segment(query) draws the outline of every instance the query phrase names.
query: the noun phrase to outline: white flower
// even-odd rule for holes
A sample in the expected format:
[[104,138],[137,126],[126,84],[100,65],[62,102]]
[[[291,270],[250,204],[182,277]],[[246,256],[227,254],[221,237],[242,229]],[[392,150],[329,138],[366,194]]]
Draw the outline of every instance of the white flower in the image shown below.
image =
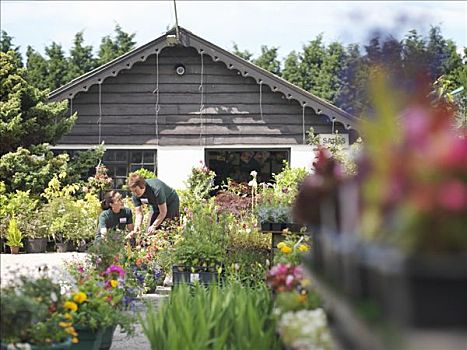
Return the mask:
[[57,302],[58,298],[55,292],[51,292],[51,296],[50,294],[51,299],[53,302]]
[[253,171],[251,171],[250,175],[254,177],[258,176],[257,175],[257,173],[254,169]]

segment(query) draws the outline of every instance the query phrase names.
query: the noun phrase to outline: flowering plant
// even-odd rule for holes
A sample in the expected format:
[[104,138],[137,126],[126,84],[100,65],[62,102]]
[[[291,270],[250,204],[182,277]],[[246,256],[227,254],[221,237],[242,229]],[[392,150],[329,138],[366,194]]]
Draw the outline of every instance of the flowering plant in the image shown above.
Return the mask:
[[93,192],[97,193],[111,188],[112,182],[112,178],[108,176],[107,171],[108,171],[106,166],[100,164],[95,168],[96,172],[94,176],[93,177],[89,177],[88,180],[89,187]]
[[[279,242],[277,245],[278,251],[274,255],[274,264],[283,263],[289,263],[294,265],[298,265],[300,264],[304,254],[310,250],[310,246],[307,242],[310,238],[307,236],[302,236],[298,238],[296,235],[291,235],[289,234],[284,241]],[[289,233],[288,232],[286,228],[285,233]]]
[[278,292],[291,291],[295,289],[300,286],[303,278],[303,272],[302,267],[289,264],[280,263],[275,265],[267,272],[266,281],[268,285],[273,291]]
[[[401,118],[396,118],[397,112],[385,101],[377,105],[378,113],[374,121],[363,124],[367,142],[360,164],[361,173],[359,178],[362,188],[363,209],[361,219],[361,229],[364,237],[384,240],[414,253],[467,252],[467,237],[464,233],[467,222],[467,134],[465,129],[454,129],[454,111],[441,103],[433,107],[424,90],[420,89],[422,97],[410,102],[401,114]],[[383,87],[377,93],[386,95]],[[384,82],[379,81],[380,85],[384,86]]]
[[330,350],[334,348],[327,324],[326,316],[323,310],[319,308],[314,310],[302,310],[295,312],[288,312],[283,314],[278,323],[277,328],[283,342],[289,349],[304,350],[313,350],[317,349],[324,350]]
[[42,270],[36,279],[22,274],[11,284],[1,289],[2,296],[0,301],[1,309],[0,331],[3,343],[10,344],[26,343],[32,345],[50,345],[72,340],[77,343],[77,334],[73,326],[71,314],[67,311],[67,298],[62,292],[61,286],[55,282]]

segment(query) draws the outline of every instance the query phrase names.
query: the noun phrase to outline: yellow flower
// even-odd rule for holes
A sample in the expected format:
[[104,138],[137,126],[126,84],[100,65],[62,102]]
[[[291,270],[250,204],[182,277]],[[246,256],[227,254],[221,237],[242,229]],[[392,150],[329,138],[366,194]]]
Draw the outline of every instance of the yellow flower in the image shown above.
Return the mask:
[[65,329],[66,332],[71,335],[76,337],[77,335],[78,337],[78,334],[74,328],[75,327],[69,327]]
[[309,246],[305,244],[300,244],[299,248],[297,249],[301,252],[305,252],[309,250]]
[[72,311],[77,311],[78,307],[76,303],[72,301],[66,301],[64,304],[64,308],[67,309],[71,310]]
[[64,316],[65,319],[69,320],[73,319],[72,318],[71,314],[67,313],[65,313]]
[[302,293],[297,296],[297,300],[301,303],[304,303],[307,299],[307,295],[306,293]]
[[118,281],[116,280],[110,280],[110,285],[114,288],[116,288],[118,285]]
[[280,247],[281,252],[285,254],[288,254],[292,252],[292,248],[286,245],[284,245],[281,249]]
[[287,245],[283,242],[279,242],[277,245],[277,248],[280,249],[281,249],[285,246]]
[[87,300],[87,295],[85,293],[81,292],[78,292],[74,294],[73,299],[76,302],[80,304]]
[[72,339],[72,343],[76,343],[75,344],[79,342],[78,338],[74,337]]
[[73,324],[70,322],[59,322],[58,325],[63,328],[66,328],[71,326]]

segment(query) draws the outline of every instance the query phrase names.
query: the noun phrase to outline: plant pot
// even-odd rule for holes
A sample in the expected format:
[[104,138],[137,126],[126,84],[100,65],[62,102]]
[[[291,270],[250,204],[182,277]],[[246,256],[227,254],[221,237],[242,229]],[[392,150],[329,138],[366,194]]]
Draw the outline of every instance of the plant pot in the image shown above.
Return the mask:
[[115,333],[116,326],[112,326],[104,329],[102,336],[102,340],[101,345],[99,349],[102,350],[109,350],[111,347],[113,339],[114,331]]
[[47,238],[33,238],[35,239],[30,238],[29,237],[26,243],[26,251],[29,253],[42,253],[46,252],[47,244]]
[[16,247],[10,246],[10,250],[11,254],[19,254],[20,247]]
[[[72,344],[72,342],[70,338],[69,337],[66,341],[59,343],[47,345],[30,345],[30,349],[33,350],[62,350],[70,348]],[[1,343],[1,348],[2,350],[11,349],[16,349],[15,347],[11,348],[11,344],[9,349],[8,346],[9,345]]]
[[271,223],[269,222],[262,222],[261,225],[261,231],[266,232],[270,232],[272,228],[271,227]]
[[207,271],[202,267],[197,267],[193,268],[186,266],[173,265],[172,269],[173,279],[173,285],[186,284],[201,283],[206,284],[216,283],[223,279],[224,267],[220,275],[216,272]]
[[76,331],[78,332],[78,336],[79,342],[72,345],[71,349],[78,350],[99,350],[102,342],[103,330],[94,331],[90,329],[86,328],[75,327]]
[[80,252],[86,252],[87,246],[87,244],[85,240],[81,240],[78,244],[77,247],[77,251]]
[[283,223],[274,222],[272,223],[271,224],[271,230],[275,232],[281,232],[283,228]]
[[62,253],[72,251],[74,251],[74,245],[72,241],[67,241],[65,242],[57,242],[56,244],[57,252]]
[[450,328],[467,329],[467,323],[467,284],[467,257],[463,255],[404,256],[398,250],[387,248],[379,256],[378,261],[373,260],[369,266],[370,284],[370,292],[375,298],[387,318],[395,324],[402,327],[429,328]]
[[300,232],[302,225],[301,224],[293,223],[286,223],[286,228],[291,232]]

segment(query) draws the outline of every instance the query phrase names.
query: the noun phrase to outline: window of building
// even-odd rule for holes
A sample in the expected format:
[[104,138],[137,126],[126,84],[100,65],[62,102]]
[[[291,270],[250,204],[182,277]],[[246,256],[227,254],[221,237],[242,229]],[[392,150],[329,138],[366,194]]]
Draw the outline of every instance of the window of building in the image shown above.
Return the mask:
[[[124,184],[129,173],[142,168],[149,170],[157,174],[157,163],[156,150],[142,150],[112,149],[107,149],[104,154],[102,162],[108,169],[107,175],[113,179],[113,189],[121,189]],[[56,150],[53,151],[58,154],[65,152],[69,154],[71,159],[77,152],[84,150]],[[95,173],[95,168],[90,168],[87,176],[93,176]]]
[[216,173],[215,184],[219,185],[225,182],[229,178],[237,182],[247,182],[251,180],[250,172],[254,170],[258,173],[257,178],[259,182],[270,182],[272,179],[272,174],[281,172],[283,168],[283,161],[290,162],[290,149],[205,149],[205,162],[208,167]]

